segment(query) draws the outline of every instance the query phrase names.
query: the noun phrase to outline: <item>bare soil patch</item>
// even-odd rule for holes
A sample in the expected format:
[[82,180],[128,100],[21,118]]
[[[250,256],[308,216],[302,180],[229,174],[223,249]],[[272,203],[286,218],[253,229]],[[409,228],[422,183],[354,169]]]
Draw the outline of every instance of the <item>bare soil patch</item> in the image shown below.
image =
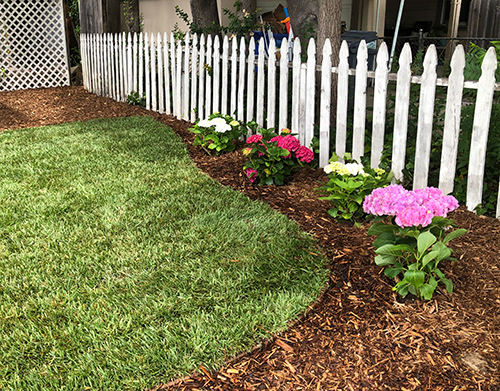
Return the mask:
[[349,224],[333,220],[327,213],[330,203],[318,200],[314,189],[327,178],[320,170],[304,169],[298,172],[287,186],[260,187],[250,183],[242,173],[243,157],[239,150],[219,157],[208,157],[200,148],[191,146],[192,136],[187,130],[190,123],[88,93],[81,86],[48,89],[0,92],[0,130],[29,127],[106,117],[149,115],[172,127],[185,142],[192,158],[198,167],[223,184],[264,202],[293,219],[306,231],[318,239],[330,261],[331,276],[328,288],[315,304],[281,335],[271,335],[251,351],[236,358],[228,357],[227,363],[217,371],[209,372],[203,367],[189,377],[158,386],[157,390],[451,390],[500,390],[500,220],[478,216],[461,208],[450,215],[459,226],[468,229],[467,234],[451,243],[458,262],[447,262],[442,268],[454,284],[454,294],[448,294],[442,288],[432,301],[400,300],[391,290],[391,283],[374,263],[373,239],[367,235],[367,226],[358,229]]

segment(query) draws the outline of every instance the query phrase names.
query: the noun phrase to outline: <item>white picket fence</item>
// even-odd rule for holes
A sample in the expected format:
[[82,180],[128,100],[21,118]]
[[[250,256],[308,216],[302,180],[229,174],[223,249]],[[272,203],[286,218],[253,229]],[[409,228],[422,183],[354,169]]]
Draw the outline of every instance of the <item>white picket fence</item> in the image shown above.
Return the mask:
[[[371,137],[371,166],[378,167],[383,151],[387,103],[388,80],[396,80],[396,96],[394,112],[393,146],[391,160],[395,179],[402,179],[405,160],[411,83],[421,83],[413,187],[420,188],[427,186],[428,180],[436,86],[447,86],[446,109],[439,181],[439,189],[452,194],[455,177],[463,88],[477,89],[476,108],[470,152],[466,205],[471,211],[482,202],[482,195],[486,150],[494,91],[500,89],[494,75],[497,65],[494,48],[488,50],[482,66],[482,76],[478,82],[464,81],[465,56],[463,47],[459,45],[452,57],[450,78],[438,78],[436,71],[438,62],[436,48],[431,44],[425,55],[423,76],[411,76],[412,53],[408,43],[400,54],[398,74],[388,73],[388,49],[383,43],[377,52],[375,72],[367,70],[368,51],[364,40],[359,45],[356,70],[348,68],[349,49],[344,41],[341,47],[339,67],[332,67],[330,40],[326,40],[323,50],[323,63],[316,64],[316,46],[314,40],[309,40],[306,63],[301,62],[301,46],[298,38],[293,41],[293,60],[289,62],[288,43],[284,40],[278,57],[274,39],[270,43],[266,54],[263,38],[259,43],[257,56],[253,38],[249,41],[224,38],[221,44],[218,36],[186,36],[185,40],[175,42],[173,35],[124,34],[82,35],[82,58],[85,88],[94,93],[124,102],[131,91],[135,91],[146,96],[146,108],[194,122],[198,118],[205,118],[214,112],[233,115],[236,119],[246,122],[254,120],[263,127],[291,128],[303,145],[309,146],[313,138],[315,125],[319,126],[320,151],[319,158],[320,166],[324,167],[332,153],[330,149],[331,88],[337,88],[335,153],[341,157],[346,151],[349,75],[355,75],[352,155],[355,160],[364,154],[365,148],[367,93],[367,80],[373,79],[374,92]],[[332,72],[338,75],[336,86],[332,84]],[[500,217],[500,188],[497,206],[497,217]],[[316,82],[321,84],[320,96],[316,96]],[[319,118],[315,118],[318,99],[319,103]],[[316,74],[321,75],[321,80],[316,80]]]

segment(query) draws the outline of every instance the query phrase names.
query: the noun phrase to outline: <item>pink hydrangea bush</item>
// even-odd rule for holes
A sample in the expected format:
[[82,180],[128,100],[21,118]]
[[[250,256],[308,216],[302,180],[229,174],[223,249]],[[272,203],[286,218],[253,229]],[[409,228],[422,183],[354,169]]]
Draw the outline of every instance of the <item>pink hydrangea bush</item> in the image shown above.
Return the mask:
[[454,260],[451,257],[452,251],[446,244],[451,240],[461,236],[467,231],[463,229],[449,230],[456,225],[446,215],[459,207],[457,200],[452,196],[444,195],[441,190],[431,187],[409,191],[398,185],[391,185],[384,188],[375,189],[363,202],[363,208],[365,212],[377,216],[392,216],[392,223],[374,223],[367,233],[378,236],[374,243],[376,251],[375,263],[380,266],[387,266],[383,273],[390,278],[395,278],[399,275],[399,280],[392,289],[404,297],[409,293],[430,301],[440,281],[444,284],[447,291],[451,293],[453,289],[453,284],[438,267],[441,261]]
[[290,130],[285,128],[278,135],[271,130],[260,130],[261,134],[256,134],[248,137],[246,141],[248,146],[243,150],[243,154],[250,159],[244,166],[244,171],[250,181],[254,183],[257,179],[260,185],[264,184],[268,185],[273,184],[282,185],[287,179],[290,174],[298,167],[310,163],[314,160],[314,154],[312,150],[304,146],[301,146],[299,141],[296,137],[292,135]]

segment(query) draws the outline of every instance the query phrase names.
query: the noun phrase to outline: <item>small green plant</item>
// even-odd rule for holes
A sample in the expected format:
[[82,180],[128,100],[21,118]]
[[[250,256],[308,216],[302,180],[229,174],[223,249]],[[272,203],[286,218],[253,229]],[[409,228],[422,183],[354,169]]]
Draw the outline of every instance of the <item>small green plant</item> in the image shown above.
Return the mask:
[[5,79],[7,76],[7,69],[6,69],[2,67],[0,69],[0,74],[2,79]]
[[[487,50],[473,43],[470,43],[470,48],[466,55],[466,65],[464,71],[464,76],[466,80],[479,80],[481,73],[481,69],[482,63],[487,52]],[[497,57],[498,65],[495,75],[497,81],[500,81],[500,41],[490,41],[491,44],[495,49]]]
[[243,150],[243,154],[251,160],[244,165],[245,174],[251,182],[258,180],[259,185],[283,185],[291,173],[297,168],[311,162],[314,158],[314,152],[305,146],[301,146],[299,140],[291,134],[290,130],[285,128],[281,130],[280,134],[275,133],[273,129],[261,129],[259,134],[252,135],[246,141],[249,146]]
[[368,234],[379,236],[374,242],[376,255],[375,262],[378,266],[388,266],[383,272],[388,278],[400,279],[392,289],[404,298],[409,292],[421,299],[431,300],[439,282],[442,282],[450,294],[453,289],[453,284],[438,267],[440,262],[446,260],[454,260],[451,256],[452,250],[445,245],[450,241],[463,235],[467,230],[459,229],[446,233],[451,227],[455,226],[453,220],[446,218],[447,214],[458,207],[458,201],[452,196],[445,196],[439,189],[433,188],[418,189],[414,191],[407,191],[402,186],[392,185],[387,187],[374,190],[365,200],[363,204],[364,211],[378,216],[392,216],[391,223],[375,223],[369,229]]
[[127,98],[127,103],[130,105],[137,105],[143,107],[147,106],[146,105],[146,97],[144,92],[142,96],[136,91],[131,91]]
[[345,154],[344,158],[348,163],[343,163],[338,161],[338,157],[335,153],[331,159],[329,164],[323,168],[328,175],[329,183],[315,190],[330,194],[319,199],[323,200],[333,201],[333,207],[327,212],[335,218],[341,218],[347,220],[353,220],[361,218],[364,214],[362,208],[362,204],[365,197],[376,188],[388,186],[392,180],[393,174],[389,169],[377,168],[371,168],[367,165],[360,164],[351,160],[350,154]]
[[245,129],[240,122],[236,121],[233,117],[216,112],[209,116],[209,118],[198,122],[197,124],[189,129],[192,132],[196,134],[194,141],[194,145],[200,145],[209,155],[214,149],[217,154],[232,151],[235,149],[235,141],[242,136]]

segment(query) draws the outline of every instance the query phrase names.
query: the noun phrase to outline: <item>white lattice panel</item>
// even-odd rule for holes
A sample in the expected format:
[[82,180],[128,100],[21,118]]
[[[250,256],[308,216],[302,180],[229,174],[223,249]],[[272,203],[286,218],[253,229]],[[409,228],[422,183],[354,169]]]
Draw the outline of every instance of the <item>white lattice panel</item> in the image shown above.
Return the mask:
[[65,25],[62,0],[18,0],[12,1],[0,0],[0,90],[11,90],[69,85],[70,81],[65,34]]

